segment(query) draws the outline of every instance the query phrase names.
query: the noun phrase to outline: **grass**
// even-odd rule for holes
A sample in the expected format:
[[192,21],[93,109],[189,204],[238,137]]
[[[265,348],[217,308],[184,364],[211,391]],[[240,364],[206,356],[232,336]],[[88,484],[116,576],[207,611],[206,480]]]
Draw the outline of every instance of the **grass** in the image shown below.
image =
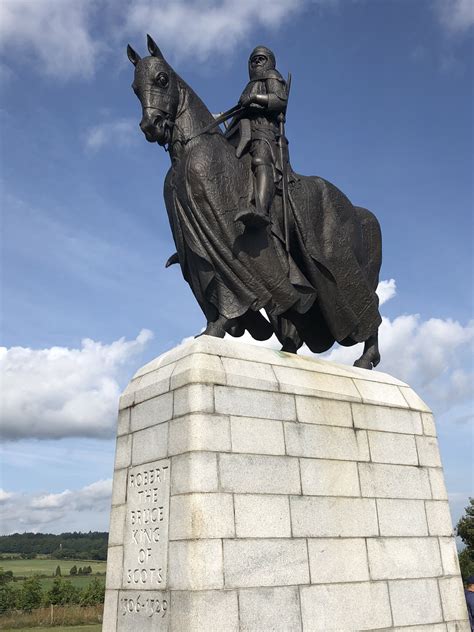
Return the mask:
[[[85,632],[94,632],[101,629],[99,622],[102,620],[103,609],[103,605],[85,607],[77,606],[55,606],[52,613],[50,608],[42,608],[34,610],[30,613],[20,612],[14,612],[0,617],[0,630],[4,631],[21,630],[55,630],[56,632],[63,629],[72,632],[74,627]],[[53,619],[50,617],[53,613]]]
[[102,628],[101,623],[96,625],[65,626],[61,625],[52,627],[16,628],[0,628],[5,632],[33,632],[37,631],[46,632],[101,632]]
[[[0,559],[0,565],[5,572],[11,570],[16,577],[27,577],[35,575],[42,575],[53,576],[58,565],[60,566],[63,577],[70,579],[69,572],[74,565],[78,568],[86,566],[91,566],[92,570],[92,574],[106,572],[106,561],[70,560],[40,559],[24,560],[26,559],[16,559],[12,560]],[[81,576],[81,578],[88,576]]]

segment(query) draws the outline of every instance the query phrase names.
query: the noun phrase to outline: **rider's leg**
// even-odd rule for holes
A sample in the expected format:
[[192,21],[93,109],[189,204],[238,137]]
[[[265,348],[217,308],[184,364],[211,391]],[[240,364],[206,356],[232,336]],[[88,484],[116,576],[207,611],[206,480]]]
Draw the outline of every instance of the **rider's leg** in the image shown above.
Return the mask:
[[273,199],[275,191],[275,187],[273,179],[272,154],[268,143],[262,140],[257,140],[252,143],[250,154],[252,155],[252,169],[255,181],[255,209],[241,212],[236,217],[237,221],[242,221],[246,226],[261,227],[270,224],[270,209]]
[[270,208],[273,200],[275,189],[273,178],[273,169],[271,165],[265,164],[258,164],[255,169],[256,184],[257,212],[263,213],[265,216],[269,216],[270,212]]

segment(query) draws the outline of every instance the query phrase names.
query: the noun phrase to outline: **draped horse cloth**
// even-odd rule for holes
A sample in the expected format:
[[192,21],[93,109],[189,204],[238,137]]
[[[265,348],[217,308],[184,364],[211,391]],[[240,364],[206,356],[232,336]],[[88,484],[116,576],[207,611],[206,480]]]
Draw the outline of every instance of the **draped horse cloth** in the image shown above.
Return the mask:
[[171,227],[184,277],[191,287],[208,321],[214,321],[220,314],[229,319],[241,318],[253,336],[256,323],[247,316],[264,308],[272,319],[284,316],[296,327],[301,338],[314,351],[320,352],[330,348],[335,341],[348,345],[364,341],[376,334],[380,321],[376,289],[381,259],[381,236],[377,220],[369,211],[354,206],[337,188],[321,178],[292,175],[290,186],[292,216],[290,258],[286,255],[283,237],[281,196],[276,195],[273,206],[271,231],[247,229],[234,218],[240,210],[249,206],[253,188],[249,155],[235,158],[235,149],[219,132],[194,139],[170,170],[165,182],[164,193]]

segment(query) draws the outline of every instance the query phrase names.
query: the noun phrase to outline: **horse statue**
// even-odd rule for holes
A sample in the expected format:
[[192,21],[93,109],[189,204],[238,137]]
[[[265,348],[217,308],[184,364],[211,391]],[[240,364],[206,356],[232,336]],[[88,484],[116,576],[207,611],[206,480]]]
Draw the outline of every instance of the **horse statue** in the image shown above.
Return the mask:
[[314,176],[303,176],[293,172],[288,162],[287,198],[290,212],[285,208],[285,197],[280,191],[275,194],[271,207],[269,225],[247,226],[235,219],[252,206],[255,197],[251,158],[248,152],[236,152],[235,142],[225,135],[204,103],[167,62],[154,40],[148,35],[149,56],[142,58],[128,45],[127,54],[135,69],[132,87],[142,106],[141,129],[147,140],[167,148],[172,163],[164,182],[164,198],[176,249],[165,265],[178,264],[206,318],[207,324],[204,334],[218,337],[243,335],[246,330],[257,340],[265,340],[275,333],[285,351],[296,353],[304,342],[315,353],[325,352],[336,342],[347,347],[364,341],[363,355],[353,364],[370,370],[379,363],[378,330],[381,320],[376,292],[381,262],[381,233],[377,219],[369,210],[352,205],[346,196],[327,180]]

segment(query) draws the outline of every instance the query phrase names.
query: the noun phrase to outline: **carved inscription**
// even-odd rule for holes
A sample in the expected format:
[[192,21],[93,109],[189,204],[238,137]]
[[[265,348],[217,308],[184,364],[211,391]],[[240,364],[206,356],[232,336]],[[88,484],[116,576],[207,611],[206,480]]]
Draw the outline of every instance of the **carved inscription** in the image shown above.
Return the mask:
[[170,602],[169,593],[158,591],[149,591],[123,590],[119,592],[118,631],[125,632],[131,631],[136,632],[166,632],[169,627],[169,612]]
[[[125,528],[123,588],[137,590],[150,590],[165,589],[167,582],[167,563],[170,483],[170,472],[168,459],[130,468],[127,483],[127,510]],[[160,612],[165,612],[167,607],[160,603]],[[141,596],[142,603],[150,597]],[[147,609],[158,607],[156,602]],[[140,604],[135,600],[135,607],[140,608]]]

